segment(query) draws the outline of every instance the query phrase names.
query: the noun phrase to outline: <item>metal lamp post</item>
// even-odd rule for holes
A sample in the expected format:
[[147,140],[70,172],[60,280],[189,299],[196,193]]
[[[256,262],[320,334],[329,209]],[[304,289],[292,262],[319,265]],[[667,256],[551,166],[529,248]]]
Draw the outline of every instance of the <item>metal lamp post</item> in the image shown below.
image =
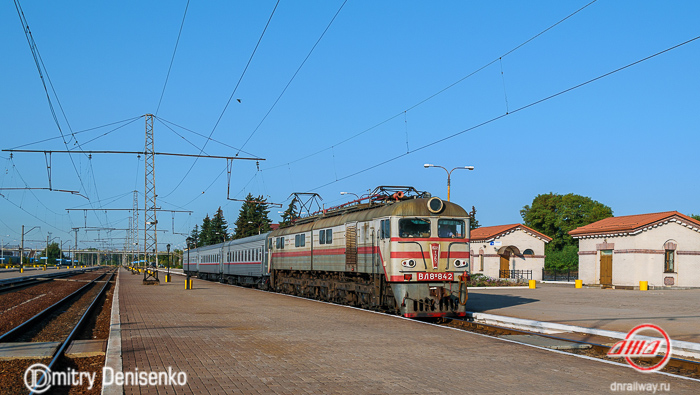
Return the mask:
[[451,179],[451,172],[457,169],[461,169],[474,170],[474,166],[466,166],[456,167],[449,171],[444,167],[432,164],[424,164],[424,167],[427,168],[434,167],[441,168],[446,171],[447,175],[448,175],[447,180],[447,200],[450,201]]
[[169,244],[166,245],[167,253],[167,273],[165,282],[170,282],[171,277],[170,276],[170,249],[171,245]]

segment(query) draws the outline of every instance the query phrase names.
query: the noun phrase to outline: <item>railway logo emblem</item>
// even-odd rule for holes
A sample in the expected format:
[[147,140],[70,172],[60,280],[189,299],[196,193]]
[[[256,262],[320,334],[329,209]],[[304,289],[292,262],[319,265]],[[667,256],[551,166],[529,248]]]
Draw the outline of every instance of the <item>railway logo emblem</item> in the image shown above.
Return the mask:
[[[607,354],[608,357],[623,357],[633,368],[642,372],[652,372],[657,371],[664,367],[668,361],[671,355],[671,342],[669,336],[664,330],[657,326],[652,324],[643,324],[635,327],[628,333],[624,340],[619,341],[611,347]],[[662,349],[661,345],[665,345],[666,350],[665,354],[658,363],[652,366],[643,366],[635,362],[630,358],[652,358],[657,356]],[[652,330],[657,332],[663,336],[663,340],[635,340],[634,335],[643,330]]]
[[46,392],[51,388],[51,371],[48,366],[40,363],[36,363],[27,368],[24,374],[24,383],[26,388],[31,392],[39,394]]
[[438,269],[439,265],[438,263],[439,261],[439,244],[437,243],[431,243],[430,245],[430,249],[432,261],[432,265],[433,269]]

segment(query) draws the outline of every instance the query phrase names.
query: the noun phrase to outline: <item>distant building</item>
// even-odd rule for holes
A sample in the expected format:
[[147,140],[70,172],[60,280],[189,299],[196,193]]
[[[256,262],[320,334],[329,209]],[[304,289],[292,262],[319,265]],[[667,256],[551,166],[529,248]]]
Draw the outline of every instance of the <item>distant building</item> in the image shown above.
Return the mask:
[[542,271],[544,267],[545,245],[553,239],[522,224],[512,224],[477,228],[471,231],[470,237],[471,247],[471,273],[478,273],[497,278],[520,278],[542,280]]
[[700,222],[676,211],[607,218],[573,230],[568,233],[579,241],[579,277],[585,284],[598,284],[607,286],[639,287],[639,281],[647,281],[650,287],[672,286],[691,287],[700,287]]

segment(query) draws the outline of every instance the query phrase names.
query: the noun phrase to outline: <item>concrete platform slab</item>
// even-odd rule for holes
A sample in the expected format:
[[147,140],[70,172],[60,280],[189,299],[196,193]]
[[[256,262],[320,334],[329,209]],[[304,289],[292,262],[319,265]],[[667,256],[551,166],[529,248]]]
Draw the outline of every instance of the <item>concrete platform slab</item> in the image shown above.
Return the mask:
[[21,342],[16,343],[0,343],[0,360],[29,359],[39,359],[52,357],[61,343],[59,342]]
[[105,339],[103,340],[76,340],[71,343],[66,350],[65,355],[71,358],[77,358],[99,356],[104,355],[107,347],[107,340]]
[[142,285],[141,278],[122,271],[120,296],[123,372],[184,372],[188,376],[186,385],[124,385],[124,394],[258,394],[333,394],[516,393],[601,393],[610,391],[612,383],[668,383],[673,393],[699,393],[700,383],[661,374],[643,374],[626,365],[582,358],[572,355],[432,325],[417,321],[272,293],[202,281],[198,281],[193,290],[185,290],[183,277],[174,276],[172,282],[153,287]]
[[502,335],[501,338],[515,341],[536,346],[558,350],[588,349],[592,347],[587,344],[583,344],[555,339],[534,335]]
[[700,343],[700,312],[697,307],[700,296],[700,289],[682,290],[659,290],[649,291],[590,288],[576,289],[573,285],[569,286],[556,284],[538,284],[537,289],[470,290],[466,307],[467,311],[478,312],[545,322],[571,325],[626,333],[639,324],[649,323],[657,325],[666,331],[673,340]]

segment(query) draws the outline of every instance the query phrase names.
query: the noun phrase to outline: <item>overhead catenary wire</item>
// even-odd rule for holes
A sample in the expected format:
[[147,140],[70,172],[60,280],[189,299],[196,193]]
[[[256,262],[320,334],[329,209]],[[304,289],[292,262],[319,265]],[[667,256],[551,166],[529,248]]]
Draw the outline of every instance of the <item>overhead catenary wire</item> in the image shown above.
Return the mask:
[[166,88],[174,61],[179,42],[184,25],[189,5],[189,0],[187,1],[185,9],[180,28],[178,34],[175,46],[170,63],[164,84],[158,104],[155,114],[157,116],[161,105]]
[[582,7],[571,13],[513,48],[454,82],[402,111],[372,126],[342,140],[334,144],[294,160],[278,165],[269,167],[264,170],[270,170],[294,163],[299,162],[322,153],[352,140],[373,130],[397,118],[431,100],[480,72],[509,55],[570,18],[582,11],[598,0],[593,0]]
[[511,111],[492,118],[463,130],[444,137],[417,148],[407,153],[403,153],[396,156],[380,162],[366,168],[314,188],[309,191],[315,191],[322,188],[363,173],[391,162],[458,136],[489,124],[508,116],[532,107],[577,89],[614,74],[651,59],[700,39],[700,35],[633,62],[596,77],[535,101]]
[[[279,4],[279,0],[278,0],[275,5],[261,34],[250,56],[246,65],[228,100],[210,133],[200,151],[200,156],[202,151],[203,152],[227,110],[229,105],[242,81],[263,38]],[[197,162],[196,158],[189,169],[175,187],[163,197],[169,196],[177,190],[192,170]]]
[[[213,138],[207,136],[185,127],[172,122],[162,118],[163,117],[156,117],[156,121],[157,120],[164,124],[169,124],[178,128],[182,129],[198,136],[219,144],[228,148],[239,151],[251,156],[259,156],[252,153],[242,150],[239,148],[230,145]],[[199,147],[196,148],[199,149]]]
[[[143,117],[143,115],[135,117],[115,122],[113,122],[103,125],[82,130],[81,131],[73,132],[73,135],[77,135],[101,128],[118,124],[126,122],[130,123]],[[50,141],[58,139],[61,139],[61,137],[53,137],[33,142],[24,144],[10,148],[13,149],[17,149],[32,145]],[[111,132],[122,127],[127,125],[124,125],[110,131]]]
[[245,147],[250,140],[256,133],[280,100],[304,65],[314,51],[329,29],[347,2],[347,0],[345,0],[341,5],[328,24],[309,52],[284,88],[270,108],[256,127],[251,133],[245,141],[241,148],[241,149]]

